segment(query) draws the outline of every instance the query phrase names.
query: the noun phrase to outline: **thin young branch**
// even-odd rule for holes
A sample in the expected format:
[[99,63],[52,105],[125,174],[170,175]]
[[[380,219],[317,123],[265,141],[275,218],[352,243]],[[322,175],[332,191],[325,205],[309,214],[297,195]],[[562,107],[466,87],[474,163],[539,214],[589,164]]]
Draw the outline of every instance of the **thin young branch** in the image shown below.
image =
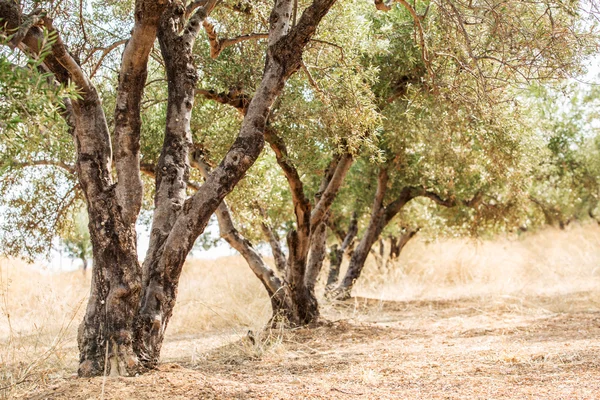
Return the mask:
[[120,40],[113,43],[105,48],[95,48],[90,54],[83,64],[85,64],[90,57],[97,51],[103,50],[100,56],[99,60],[94,65],[90,74],[90,78],[94,77],[98,70],[101,66],[105,58],[109,54],[118,47],[127,43],[127,40],[123,39],[125,40]]
[[386,224],[410,201],[415,198],[420,197],[428,198],[443,207],[450,208],[460,205],[473,208],[478,207],[482,199],[482,191],[477,192],[470,200],[457,200],[454,196],[445,199],[438,194],[434,192],[427,190],[423,187],[410,186],[403,188],[400,195],[386,207]]
[[421,51],[423,60],[430,76],[433,77],[433,71],[431,65],[431,61],[429,56],[427,47],[425,39],[423,27],[421,22],[421,18],[416,12],[414,8],[405,0],[395,0],[399,3],[406,9],[407,9],[413,19],[416,28],[418,32]]
[[326,40],[320,39],[312,39],[309,41],[317,43],[324,44],[337,48],[340,52],[340,62],[344,63],[345,61],[345,54],[343,46],[337,44]]
[[261,230],[264,236],[267,240],[271,248],[276,268],[280,273],[284,273],[286,268],[286,258],[281,246],[280,239],[276,232],[269,224],[265,222],[261,222]]
[[302,68],[306,75],[308,79],[310,84],[314,87],[316,91],[322,93],[322,89],[320,88],[318,84],[314,79],[305,63],[303,62],[301,62],[301,64]]
[[83,16],[83,0],[79,0],[79,19],[80,27],[82,31],[84,42],[85,43],[89,43],[89,39],[88,38]]
[[391,5],[392,1],[396,1],[409,12],[413,20],[414,24],[419,36],[419,43],[421,50],[423,60],[429,74],[432,78],[434,76],[428,51],[422,24],[422,20],[423,16],[419,16],[413,6],[405,0],[394,0],[390,1],[380,0],[374,0],[374,4],[378,10],[387,12],[391,10]]
[[76,174],[76,170],[75,166],[66,163],[61,161],[49,160],[33,160],[35,161],[21,162],[16,162],[18,161],[12,162],[4,163],[16,168],[22,168],[34,166],[51,166],[60,168],[71,174]]

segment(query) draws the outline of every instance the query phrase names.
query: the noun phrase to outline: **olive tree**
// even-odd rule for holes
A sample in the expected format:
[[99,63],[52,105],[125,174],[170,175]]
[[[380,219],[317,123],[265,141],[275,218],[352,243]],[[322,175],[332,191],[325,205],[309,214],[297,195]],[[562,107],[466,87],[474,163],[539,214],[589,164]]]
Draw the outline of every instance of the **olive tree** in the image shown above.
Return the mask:
[[[208,16],[217,5],[218,1],[136,1],[133,7],[118,5],[134,24],[118,64],[119,78],[115,93],[115,107],[111,127],[92,76],[95,70],[83,66],[85,61],[68,44],[75,46],[83,40],[61,31],[61,26],[81,25],[81,35],[87,34],[85,21],[65,12],[53,19],[52,9],[33,8],[44,3],[30,3],[5,0],[0,2],[1,31],[9,49],[17,49],[33,59],[42,59],[39,68],[52,76],[54,85],[72,85],[77,93],[56,104],[67,124],[74,143],[74,168],[86,201],[94,262],[91,293],[84,320],[79,330],[80,376],[101,375],[106,365],[111,374],[128,375],[157,364],[165,331],[175,303],[179,276],[185,259],[195,240],[203,231],[211,215],[256,159],[263,148],[265,124],[271,107],[288,79],[301,65],[302,52],[335,0],[315,0],[296,12],[295,1],[279,0],[274,2],[266,26],[268,47],[261,81],[253,95],[236,139],[221,162],[192,197],[186,194],[189,165],[188,155],[191,144],[190,122],[194,104],[198,72],[193,56],[194,43]],[[135,224],[141,209],[143,196],[140,162],[141,102],[148,72],[148,62],[157,37],[168,82],[168,101],[163,143],[156,171],[155,205],[149,250],[142,267],[138,261]],[[112,45],[103,48],[108,53]],[[75,4],[64,4],[67,9]]]

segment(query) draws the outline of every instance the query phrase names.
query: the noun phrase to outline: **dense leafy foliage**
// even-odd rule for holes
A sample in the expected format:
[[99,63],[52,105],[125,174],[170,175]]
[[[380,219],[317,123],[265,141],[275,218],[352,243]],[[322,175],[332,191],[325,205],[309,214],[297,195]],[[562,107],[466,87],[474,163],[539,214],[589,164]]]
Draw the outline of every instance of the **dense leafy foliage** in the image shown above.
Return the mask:
[[[557,92],[539,84],[532,98],[530,82],[555,82],[582,72],[582,61],[595,51],[596,26],[584,3],[473,2],[423,1],[411,5],[394,4],[388,12],[379,11],[366,1],[346,0],[332,10],[304,54],[302,71],[292,78],[270,114],[269,124],[287,144],[288,156],[300,173],[308,198],[314,196],[327,165],[334,155],[349,151],[356,159],[331,213],[343,226],[356,211],[364,228],[369,216],[378,169],[388,168],[391,175],[387,199],[394,199],[405,186],[421,186],[444,198],[467,199],[482,193],[481,206],[444,209],[425,199],[418,199],[407,206],[387,229],[391,233],[410,227],[424,228],[428,235],[499,232],[534,227],[543,217],[550,224],[596,216],[598,199],[598,142],[595,132],[596,89],[557,100]],[[4,50],[0,55],[0,183],[3,253],[33,257],[46,251],[56,236],[73,236],[72,210],[81,197],[73,168],[74,148],[68,127],[61,116],[62,98],[78,95],[73,89],[56,85],[40,67],[44,54],[33,60]],[[194,146],[201,149],[209,162],[219,160],[233,141],[243,119],[239,109],[212,100],[206,93],[251,96],[261,78],[271,2],[224,1],[210,17],[210,24],[220,39],[243,35],[256,36],[224,48],[215,59],[209,40],[198,40],[194,51],[200,78],[192,125]],[[64,33],[64,41],[99,88],[108,120],[112,123],[120,48],[129,34],[133,1],[54,2],[34,2],[47,11]],[[264,241],[259,226],[264,221],[284,234],[293,228],[294,214],[289,189],[271,150],[267,149],[228,199],[240,230],[254,242]],[[165,72],[159,52],[153,51],[142,108],[142,165],[147,173],[144,209],[152,210],[154,170],[162,146],[167,96]],[[201,182],[200,174],[191,170],[190,181]],[[142,213],[142,222],[150,222],[150,213]],[[299,1],[300,10],[309,2]]]

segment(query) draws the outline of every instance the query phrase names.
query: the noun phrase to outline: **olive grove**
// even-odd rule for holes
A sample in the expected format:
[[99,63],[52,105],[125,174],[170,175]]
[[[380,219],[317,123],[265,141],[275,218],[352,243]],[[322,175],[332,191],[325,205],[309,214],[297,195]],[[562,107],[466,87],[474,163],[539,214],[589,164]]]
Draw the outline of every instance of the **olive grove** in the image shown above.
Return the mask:
[[[586,2],[440,1],[278,0],[274,1],[174,0],[109,2],[0,0],[0,183],[3,254],[33,257],[46,252],[58,235],[73,242],[78,225],[69,218],[85,206],[93,257],[92,284],[85,317],[79,328],[80,376],[129,375],[158,366],[163,339],[177,299],[177,289],[185,259],[215,213],[221,236],[244,257],[269,294],[273,310],[272,323],[297,326],[317,322],[320,314],[315,286],[328,257],[333,268],[328,279],[329,297],[348,298],[375,243],[386,235],[393,237],[395,257],[418,229],[450,227],[463,234],[504,231],[530,225],[535,204],[546,215],[557,204],[573,202],[560,196],[568,175],[581,184],[586,213],[594,218],[598,195],[595,162],[582,169],[571,149],[579,131],[562,118],[555,123],[568,126],[549,140],[535,128],[551,107],[532,94],[531,85],[555,84],[583,72],[584,61],[597,51],[595,4]],[[138,225],[150,225],[149,249],[145,255],[137,254]],[[251,243],[267,243],[272,249],[274,267]],[[337,285],[340,263],[345,254],[351,262],[344,278]],[[556,196],[538,185],[556,182]],[[560,178],[543,180],[549,173]]]

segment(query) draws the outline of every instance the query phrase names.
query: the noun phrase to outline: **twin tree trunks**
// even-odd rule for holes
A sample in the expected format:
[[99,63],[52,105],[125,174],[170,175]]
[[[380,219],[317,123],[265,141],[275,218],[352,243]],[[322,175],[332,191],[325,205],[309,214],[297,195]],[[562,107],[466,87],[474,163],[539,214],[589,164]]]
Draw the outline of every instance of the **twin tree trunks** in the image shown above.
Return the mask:
[[[135,24],[122,56],[112,136],[96,89],[65,45],[49,18],[39,10],[23,16],[20,5],[12,0],[0,0],[0,31],[11,38],[8,45],[34,57],[39,56],[46,29],[57,36],[41,68],[53,74],[60,85],[71,82],[78,88],[82,98],[65,100],[61,107],[76,146],[76,170],[87,204],[94,261],[91,292],[84,320],[79,329],[78,339],[80,354],[79,375],[130,375],[157,365],[165,331],[176,300],[178,281],[184,261],[197,237],[203,232],[210,217],[263,150],[266,122],[272,105],[290,76],[300,67],[302,52],[335,0],[313,0],[293,27],[290,23],[294,0],[276,0],[271,13],[266,62],[262,80],[248,107],[237,138],[222,161],[193,196],[185,197],[189,165],[188,155],[191,145],[190,122],[198,71],[192,56],[193,43],[205,19],[216,5],[216,0],[185,2],[170,0],[138,0],[135,4]],[[158,36],[169,82],[168,109],[164,143],[156,173],[155,213],[152,226],[150,247],[142,268],[138,262],[135,223],[141,207],[143,190],[140,175],[140,105],[146,79],[148,56]],[[299,236],[290,240],[304,240]]]

